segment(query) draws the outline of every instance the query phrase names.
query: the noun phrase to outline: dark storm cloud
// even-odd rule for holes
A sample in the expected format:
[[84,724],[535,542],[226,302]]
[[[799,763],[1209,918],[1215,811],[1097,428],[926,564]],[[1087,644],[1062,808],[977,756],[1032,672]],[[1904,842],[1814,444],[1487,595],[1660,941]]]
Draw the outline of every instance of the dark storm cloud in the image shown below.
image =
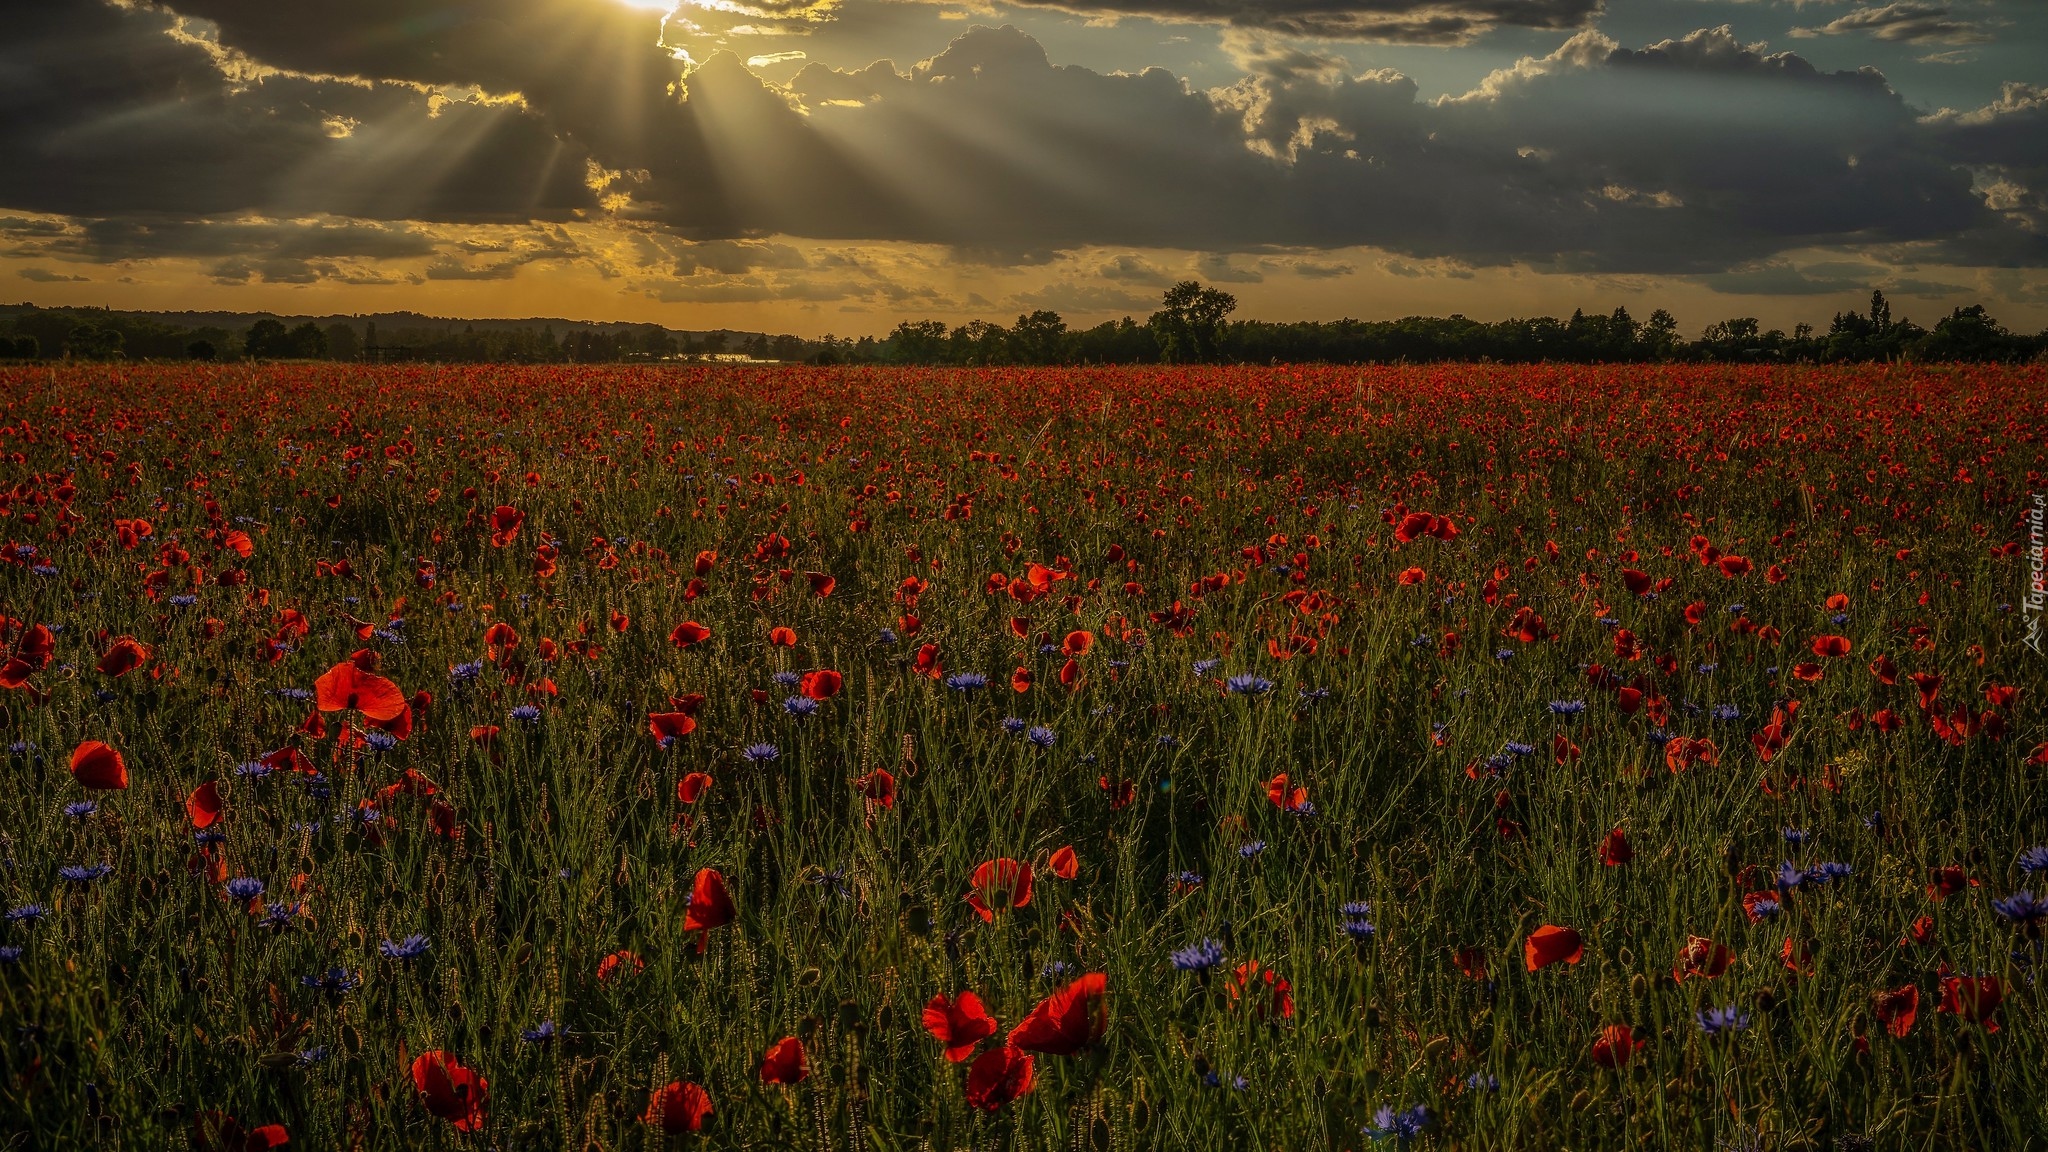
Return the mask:
[[93,217],[135,213],[203,215],[283,211],[392,219],[513,220],[560,214],[589,203],[581,159],[535,117],[516,106],[447,101],[413,85],[311,78],[256,68],[231,78],[203,43],[171,35],[178,27],[172,15],[150,10],[124,10],[91,0],[14,6],[0,55],[0,206]]
[[[591,0],[483,3],[178,0],[178,12],[67,0],[27,11],[0,53],[0,145],[30,162],[0,167],[0,207],[94,219],[19,254],[98,262],[177,253],[217,260],[216,276],[276,279],[365,274],[362,261],[402,260],[434,278],[502,278],[538,262],[592,259],[569,241],[530,240],[514,252],[454,251],[425,224],[612,216],[630,227],[642,272],[700,281],[687,298],[786,298],[798,276],[842,278],[763,236],[932,243],[984,262],[1019,266],[1079,247],[1188,249],[1248,283],[1256,275],[1229,255],[1369,246],[1458,268],[1522,262],[1547,270],[1737,275],[1803,292],[1805,282],[1755,271],[1786,252],[1825,246],[1923,246],[1966,264],[2043,264],[2044,99],[2023,86],[1989,109],[1924,117],[1872,69],[1831,72],[1713,28],[1632,50],[1588,30],[1455,98],[1423,102],[1413,80],[1389,70],[1354,76],[1339,58],[1235,31],[1242,80],[1207,92],[1162,69],[1110,74],[1052,63],[1036,40],[1013,28],[971,28],[938,55],[900,71],[887,61],[849,72],[810,62],[784,87],[766,84],[729,51],[689,68],[657,44],[657,16]],[[1303,256],[1265,271],[1342,276],[1345,264]],[[1529,21],[1570,8],[1498,3],[1468,9]],[[1150,287],[1157,268],[1111,260],[1105,279]],[[1385,14],[1424,6],[1392,3],[1345,8]],[[714,280],[770,275],[754,288]]]
[[1442,45],[1462,44],[1483,33],[1503,27],[1566,31],[1583,27],[1602,11],[1602,0],[1016,0],[1021,4],[1092,15],[1107,14],[1153,18],[1164,21],[1210,23],[1302,36],[1379,42]]

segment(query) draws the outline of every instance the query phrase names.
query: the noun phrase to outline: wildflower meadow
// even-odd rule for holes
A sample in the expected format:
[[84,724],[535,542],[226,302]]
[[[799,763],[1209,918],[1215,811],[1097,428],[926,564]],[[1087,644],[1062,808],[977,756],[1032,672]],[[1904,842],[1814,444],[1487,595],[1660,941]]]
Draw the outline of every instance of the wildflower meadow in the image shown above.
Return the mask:
[[616,1149],[2014,1149],[2048,1147],[2048,1000],[2037,982],[2048,915],[2048,661],[2035,645],[2048,374],[2041,366],[875,369],[109,364],[0,370],[0,1131],[5,1148]]

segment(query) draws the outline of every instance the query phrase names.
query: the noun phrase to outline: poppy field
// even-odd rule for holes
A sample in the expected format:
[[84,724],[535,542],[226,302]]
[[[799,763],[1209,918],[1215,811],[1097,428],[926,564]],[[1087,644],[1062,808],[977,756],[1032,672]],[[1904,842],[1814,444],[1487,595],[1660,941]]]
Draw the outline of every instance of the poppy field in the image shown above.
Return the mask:
[[2048,369],[1606,367],[892,369],[110,364],[0,372],[0,1129],[15,1147],[1141,1149],[2041,1148],[2048,1145],[2048,1002],[2037,980],[2048,913],[2048,660],[2028,644],[2048,410]]

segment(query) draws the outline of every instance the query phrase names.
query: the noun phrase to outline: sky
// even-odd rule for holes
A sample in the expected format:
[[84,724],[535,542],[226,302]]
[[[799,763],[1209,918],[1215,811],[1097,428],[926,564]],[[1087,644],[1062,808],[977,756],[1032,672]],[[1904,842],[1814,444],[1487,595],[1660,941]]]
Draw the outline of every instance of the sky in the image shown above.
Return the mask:
[[1460,313],[1481,319],[1666,307],[1689,335],[1728,317],[1820,324],[1883,289],[1897,314],[1930,324],[1953,307],[1980,302],[2016,331],[2048,328],[2048,3],[2028,0],[1270,0],[256,0],[25,0],[7,5],[0,51],[0,302],[315,314],[410,310],[439,315],[650,321],[683,328],[880,336],[901,319],[995,320],[1045,307],[1078,326],[1151,312],[1170,283],[1195,278],[1236,294],[1241,318],[1326,319]]

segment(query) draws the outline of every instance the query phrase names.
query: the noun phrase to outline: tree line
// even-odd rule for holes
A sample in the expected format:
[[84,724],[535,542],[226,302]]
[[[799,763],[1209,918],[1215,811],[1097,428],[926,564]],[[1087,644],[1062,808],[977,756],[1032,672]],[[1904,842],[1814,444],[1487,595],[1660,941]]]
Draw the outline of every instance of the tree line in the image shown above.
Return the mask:
[[1191,279],[1168,288],[1158,309],[1141,321],[1129,317],[1074,329],[1054,310],[1021,313],[1010,327],[979,319],[955,326],[937,319],[900,321],[885,337],[819,338],[717,331],[694,337],[651,324],[577,327],[558,336],[552,326],[407,325],[379,334],[376,323],[288,324],[267,316],[242,329],[179,326],[142,316],[100,310],[28,309],[0,322],[0,359],[212,359],[576,363],[731,357],[788,362],[946,366],[1190,363],[1579,362],[1653,362],[1812,363],[1888,361],[2023,361],[2048,356],[2048,330],[2032,335],[2010,332],[1979,305],[1955,308],[1928,328],[1897,317],[1881,291],[1873,291],[1867,311],[1836,312],[1825,333],[1804,322],[1788,333],[1743,316],[1716,322],[1691,341],[1681,336],[1676,319],[1661,307],[1640,322],[1621,306],[1610,313],[1479,321],[1459,315],[1388,320],[1284,321],[1230,320],[1238,301],[1229,293]]

